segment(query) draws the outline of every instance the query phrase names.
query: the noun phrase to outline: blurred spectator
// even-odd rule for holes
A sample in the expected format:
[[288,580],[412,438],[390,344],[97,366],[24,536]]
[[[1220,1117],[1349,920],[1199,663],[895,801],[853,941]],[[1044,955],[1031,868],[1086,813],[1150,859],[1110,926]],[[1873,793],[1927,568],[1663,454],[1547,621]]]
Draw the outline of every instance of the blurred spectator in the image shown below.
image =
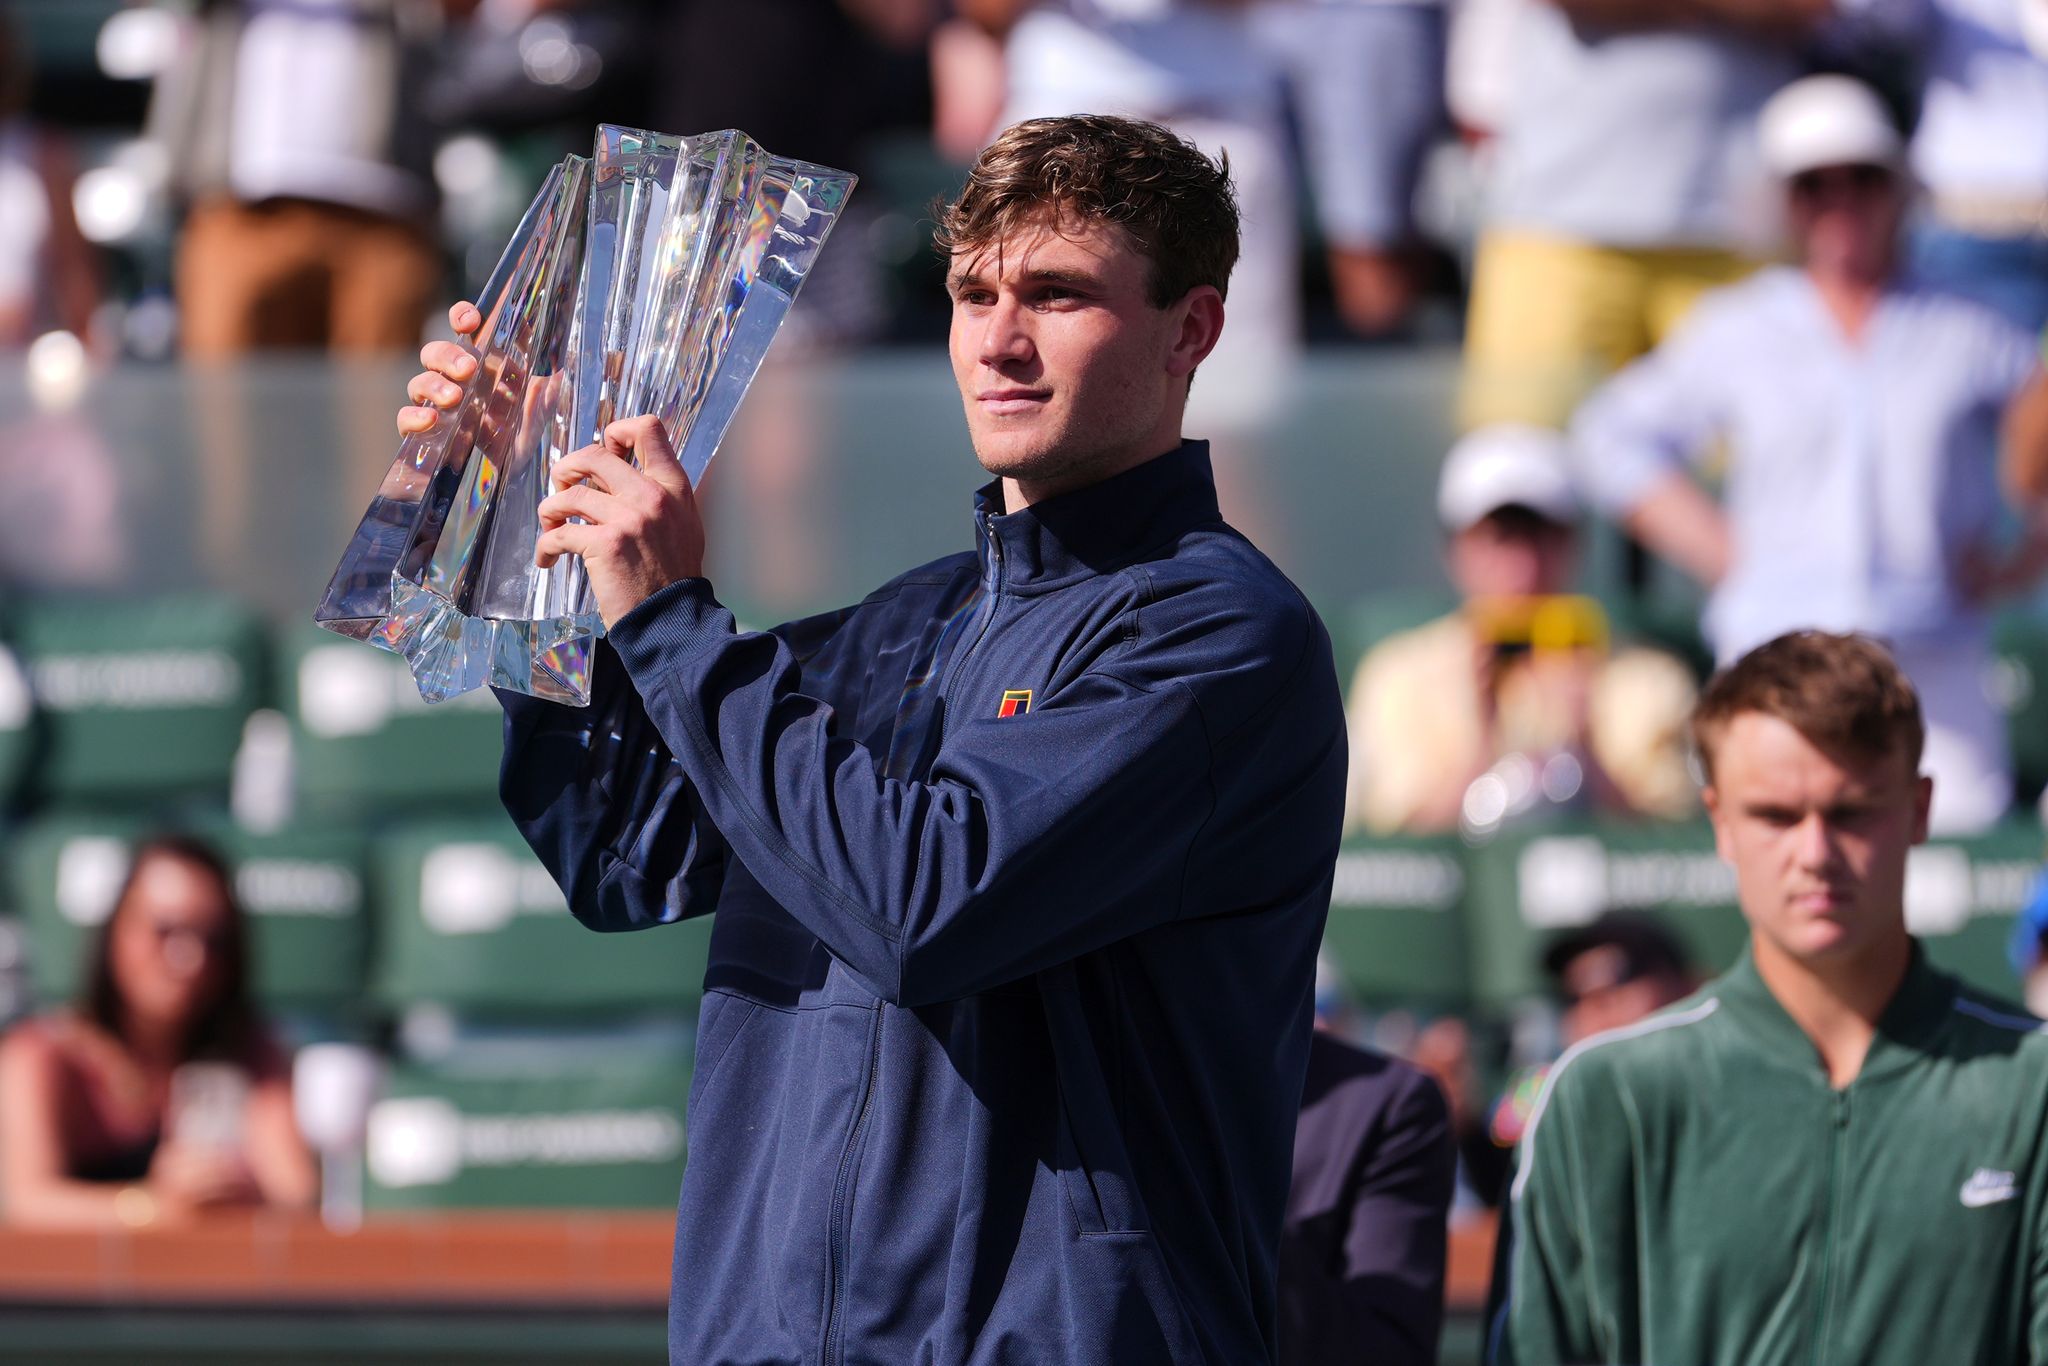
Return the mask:
[[1443,0],[1280,0],[1253,8],[1254,31],[1285,73],[1305,167],[1326,251],[1338,311],[1352,331],[1369,336],[1391,332],[1407,318],[1423,280],[1426,256],[1415,235],[1414,199],[1424,154],[1445,123],[1445,28]]
[[1506,420],[1561,427],[1591,384],[1662,339],[1706,289],[1734,281],[1754,267],[1764,206],[1752,147],[1756,113],[1773,92],[1799,73],[1803,49],[1834,8],[1829,0],[1533,0],[1512,10],[1516,75],[1498,126],[1489,219],[1474,260],[1461,417],[1465,427]]
[[[1649,546],[1714,589],[1703,626],[1722,661],[1796,626],[1865,631],[1884,637],[1919,690],[1928,720],[1927,769],[1935,775],[1934,822],[1945,832],[1982,828],[2004,812],[2012,796],[2004,723],[1984,684],[1989,644],[1988,600],[2039,575],[2045,532],[2036,530],[2016,548],[2000,552],[1996,440],[2002,412],[2036,369],[2032,339],[1989,311],[1899,276],[1897,237],[1907,200],[1901,137],[1873,93],[1843,76],[1803,79],[1772,100],[1760,126],[1764,153],[1785,187],[1800,268],[1774,268],[1709,299],[1672,339],[1589,399],[1575,423],[1573,449],[1591,497]],[[1689,479],[1685,466],[1723,451],[1728,461],[1725,513]]]
[[[1587,924],[1557,933],[1545,947],[1541,963],[1562,1008],[1558,1041],[1561,1048],[1568,1048],[1594,1035],[1632,1025],[1690,994],[1698,979],[1683,944],[1663,922],[1640,910],[1616,909],[1605,912]],[[1486,1131],[1504,1167],[1509,1154],[1522,1139],[1551,1063],[1518,1070],[1493,1107]]]
[[1698,983],[1684,946],[1664,923],[1644,912],[1618,908],[1604,913],[1588,924],[1556,935],[1543,952],[1543,966],[1562,1004],[1561,1043],[1565,1048],[1595,1034],[1632,1024],[1689,994]]
[[[1296,205],[1278,71],[1254,37],[1250,0],[959,0],[960,22],[947,31],[934,51],[939,127],[954,154],[969,152],[997,128],[1024,119],[1081,112],[1123,115],[1164,123],[1211,155],[1227,155],[1241,214],[1240,257],[1228,284],[1228,326],[1190,395],[1190,427],[1214,438],[1220,428],[1243,429],[1268,419],[1277,407],[1301,346]],[[1244,509],[1225,501],[1234,521],[1243,524]]]
[[160,78],[150,113],[151,134],[167,152],[175,189],[191,204],[178,248],[177,289],[185,354],[209,359],[270,347],[327,347],[346,354],[410,349],[417,345],[440,284],[442,264],[433,228],[437,198],[430,166],[436,140],[417,111],[421,70],[438,18],[437,0],[201,0],[181,60]]
[[143,843],[92,950],[83,997],[74,1009],[25,1020],[0,1041],[0,1215],[11,1223],[56,1226],[139,1226],[186,1221],[216,1206],[259,1204],[305,1208],[315,1196],[316,1169],[294,1123],[285,1059],[269,1038],[247,997],[245,925],[224,865],[206,846],[176,837]]
[[1609,812],[1674,817],[1691,810],[1695,795],[1684,757],[1684,723],[1693,699],[1692,677],[1677,659],[1642,647],[1609,652],[1605,620],[1589,600],[1566,597],[1574,577],[1578,507],[1558,435],[1541,429],[1506,426],[1481,429],[1462,440],[1444,460],[1437,508],[1448,537],[1445,564],[1463,602],[1459,610],[1378,644],[1360,663],[1348,694],[1351,769],[1346,829],[1378,832],[1443,830],[1457,827],[1473,784],[1506,756],[1568,756],[1582,771],[1573,789],[1549,794]]
[[1927,193],[1926,215],[1913,236],[1913,265],[1922,284],[1958,293],[1999,312],[2031,333],[2048,326],[2048,61],[2025,46],[2021,7],[2032,0],[1926,0],[1925,86],[1911,150],[1911,167]]
[[[878,136],[893,129],[926,127],[931,115],[928,46],[935,12],[928,0],[659,0],[649,5],[645,41],[650,46],[648,113],[652,127],[681,134],[740,127],[773,152],[871,176]],[[778,349],[797,343],[849,345],[876,339],[883,330],[887,309],[881,265],[869,235],[884,201],[874,188],[855,194],[804,286],[802,307],[792,312]]]
[[1428,1366],[1436,1361],[1443,1312],[1448,1214],[1456,1165],[1445,1099],[1429,1076],[1409,1063],[1338,1040],[1320,1021],[1311,1042],[1279,1257],[1278,1330],[1281,1366],[1329,1366],[1366,1360],[1380,1366]]
[[1453,1224],[1479,1217],[1499,1204],[1504,1192],[1510,1164],[1510,1151],[1495,1146],[1488,1133],[1486,1097],[1481,1088],[1473,1027],[1460,1016],[1443,1015],[1421,1028],[1408,1052],[1410,1061],[1435,1080],[1448,1104],[1452,1139],[1457,1158],[1450,1217]]
[[27,50],[6,7],[0,5],[0,348],[20,347],[48,328],[61,328],[87,341],[100,291],[97,263],[77,224],[73,209],[73,170],[63,141],[36,126],[26,114],[31,77]]

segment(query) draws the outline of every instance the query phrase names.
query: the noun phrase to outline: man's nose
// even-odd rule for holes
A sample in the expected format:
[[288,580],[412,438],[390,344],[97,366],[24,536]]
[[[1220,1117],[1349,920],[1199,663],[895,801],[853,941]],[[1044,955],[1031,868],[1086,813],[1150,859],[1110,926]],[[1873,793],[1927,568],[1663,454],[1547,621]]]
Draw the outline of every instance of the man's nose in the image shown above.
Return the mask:
[[1835,852],[1834,832],[1824,815],[1818,812],[1809,812],[1799,823],[1795,830],[1796,853],[1802,867],[1818,871],[1832,864]]
[[1014,299],[1002,298],[986,313],[981,338],[980,358],[983,364],[993,367],[1030,359],[1034,351],[1029,315]]

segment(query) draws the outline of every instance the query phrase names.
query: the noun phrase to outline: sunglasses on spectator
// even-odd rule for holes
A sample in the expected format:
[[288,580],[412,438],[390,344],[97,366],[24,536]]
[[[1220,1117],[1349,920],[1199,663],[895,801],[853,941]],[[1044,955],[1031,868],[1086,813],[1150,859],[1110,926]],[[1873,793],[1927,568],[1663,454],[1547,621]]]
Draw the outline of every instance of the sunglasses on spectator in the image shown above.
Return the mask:
[[1873,193],[1890,187],[1894,180],[1893,173],[1886,167],[1873,164],[1855,164],[1817,168],[1799,173],[1790,178],[1790,190],[1796,197],[1815,198],[1832,193],[1848,192],[1860,195]]

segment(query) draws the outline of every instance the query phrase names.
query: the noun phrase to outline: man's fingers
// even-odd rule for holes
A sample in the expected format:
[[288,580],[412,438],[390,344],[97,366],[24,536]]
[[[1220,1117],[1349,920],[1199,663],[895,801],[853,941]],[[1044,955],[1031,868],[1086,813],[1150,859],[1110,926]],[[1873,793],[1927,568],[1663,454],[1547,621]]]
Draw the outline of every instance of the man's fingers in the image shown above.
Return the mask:
[[665,429],[657,417],[645,415],[613,422],[605,428],[603,446],[621,457],[632,457],[639,468],[664,486],[672,488],[679,484],[687,490],[688,481],[680,466]]
[[597,532],[587,524],[568,522],[544,530],[536,541],[536,565],[541,568],[551,568],[562,556],[586,554]]
[[427,369],[458,383],[466,382],[476,374],[476,358],[457,343],[443,340],[428,342],[420,351],[420,360]]
[[483,316],[474,304],[467,301],[459,301],[450,308],[448,317],[451,326],[458,335],[468,336],[478,331],[483,324]]
[[603,524],[608,518],[617,499],[588,484],[568,486],[544,500],[537,508],[543,529],[566,523],[572,518],[580,517],[593,524]]
[[397,411],[397,427],[401,435],[408,436],[428,431],[436,425],[440,413],[432,407],[405,406]]
[[407,384],[407,396],[417,405],[451,409],[460,401],[463,391],[461,386],[430,371],[415,375]]
[[622,457],[604,446],[588,446],[573,452],[558,462],[550,473],[550,479],[556,488],[564,488],[586,482],[605,493],[619,494],[633,487],[643,476]]

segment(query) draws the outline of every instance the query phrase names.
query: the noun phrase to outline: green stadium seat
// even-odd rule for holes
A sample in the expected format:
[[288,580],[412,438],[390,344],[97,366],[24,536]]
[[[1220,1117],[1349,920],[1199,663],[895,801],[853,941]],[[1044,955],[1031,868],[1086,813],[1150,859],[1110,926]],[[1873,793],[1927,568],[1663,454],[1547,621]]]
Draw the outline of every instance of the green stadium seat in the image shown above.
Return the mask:
[[[1714,853],[1710,829],[1702,823],[1677,826],[1580,826],[1507,836],[1472,852],[1468,867],[1467,903],[1474,998],[1495,1008],[1548,991],[1538,959],[1550,935],[1616,906],[1642,909],[1667,919],[1691,951],[1702,974],[1716,974],[1735,961],[1748,937],[1736,900],[1733,873]],[[2020,822],[1976,838],[1937,841],[1913,850],[1908,866],[1906,919],[1935,962],[1994,995],[2014,996],[2019,987],[2004,956],[2005,939],[2042,862],[2042,831],[2032,823]]]
[[47,741],[31,776],[31,791],[41,802],[65,804],[139,804],[188,795],[220,796],[226,792],[246,718],[264,699],[267,658],[262,623],[249,607],[229,597],[190,595],[125,600],[40,597],[23,600],[14,614],[15,646],[26,670]]
[[1716,973],[1734,961],[1746,939],[1746,928],[1736,904],[1733,874],[1715,853],[1710,829],[1703,824],[1561,826],[1504,836],[1473,851],[1469,864],[1468,907],[1475,998],[1495,1007],[1548,992],[1539,961],[1544,946],[1556,932],[1586,922],[1607,909],[1627,907],[1667,918],[1703,973]]
[[1470,995],[1463,905],[1465,886],[1462,844],[1455,838],[1389,838],[1348,842],[1339,855],[1323,951],[1340,970],[1357,1001],[1366,1006],[1420,1005],[1438,1009],[1457,1009]]
[[[212,839],[230,865],[248,921],[251,988],[266,1009],[341,1020],[361,1010],[370,921],[364,875],[365,841],[348,828],[304,828],[254,836],[221,823],[198,833]],[[123,816],[64,815],[39,821],[18,834],[9,864],[14,902],[26,925],[31,984],[37,999],[46,1004],[73,999],[79,990],[91,935],[109,912],[127,870],[131,843],[145,828]]]
[[2022,986],[2007,958],[2006,948],[2015,920],[2042,869],[2043,833],[2038,823],[2018,821],[1972,839],[1936,841],[1916,850],[1908,867],[1906,896],[1909,927],[1920,937],[1934,963],[1994,995],[2017,1001]]
[[374,979],[379,998],[391,1006],[435,1005],[479,1019],[589,1016],[653,1010],[694,1015],[704,978],[711,917],[629,934],[593,933],[574,920],[560,891],[505,816],[499,815],[462,822],[422,824],[392,831],[380,839],[375,864],[380,906]]
[[495,805],[503,716],[493,694],[480,689],[435,706],[422,701],[402,658],[305,624],[290,632],[282,644],[279,669],[286,712],[292,721],[297,790],[303,811],[318,812],[445,808],[452,802]]
[[482,1060],[399,1061],[369,1119],[365,1205],[372,1211],[507,1207],[668,1208],[676,1201],[685,1157],[684,1108],[690,1082],[690,1050],[684,1046],[661,1049],[528,1048],[487,1054]]

